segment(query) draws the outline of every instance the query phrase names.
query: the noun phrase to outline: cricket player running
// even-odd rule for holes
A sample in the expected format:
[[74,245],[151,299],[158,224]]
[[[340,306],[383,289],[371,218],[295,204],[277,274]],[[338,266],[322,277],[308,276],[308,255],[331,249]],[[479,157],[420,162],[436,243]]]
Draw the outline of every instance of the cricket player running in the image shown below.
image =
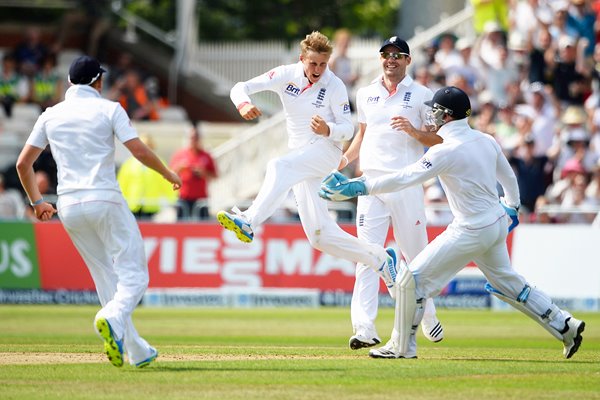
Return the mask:
[[[94,326],[104,343],[105,351],[111,364],[119,368],[124,364],[124,350],[131,365],[142,368],[154,361],[159,352],[138,334],[130,318],[148,285],[149,279],[143,242],[137,223],[121,193],[115,175],[115,136],[143,164],[159,173],[178,190],[182,184],[177,174],[167,168],[153,152],[140,140],[125,111],[118,103],[101,98],[103,70],[97,60],[87,56],[76,58],[70,67],[68,80],[72,85],[66,92],[64,101],[47,109],[38,119],[17,161],[17,172],[39,221],[47,221],[57,212],[67,232],[91,273],[102,307],[95,317]],[[48,144],[58,167],[57,210],[43,199],[36,185],[32,165]]]
[[[443,141],[427,125],[427,115],[430,108],[423,103],[433,97],[431,90],[419,84],[406,74],[406,70],[411,61],[409,45],[396,35],[384,41],[379,51],[382,74],[369,85],[358,90],[356,101],[359,129],[343,157],[338,169],[346,167],[348,163],[359,158],[361,171],[365,177],[374,178],[399,169],[416,161],[424,154],[424,146],[430,147]],[[357,204],[357,233],[359,239],[384,246],[391,221],[395,240],[406,262],[410,262],[428,243],[423,187],[417,185],[403,191],[370,196],[359,196]],[[351,348],[356,349],[373,346],[381,342],[374,325],[378,310],[379,277],[372,269],[359,263],[356,269],[356,276],[351,305],[351,316],[354,333],[349,342]],[[430,341],[437,342],[443,340],[443,327],[437,318],[433,300],[427,298],[424,317],[421,325],[424,334]],[[398,335],[393,331],[392,336]]]
[[[489,292],[513,306],[537,322],[564,345],[563,356],[570,359],[581,345],[585,323],[575,318],[568,312],[557,307],[545,293],[530,284],[512,268],[506,243],[507,232],[518,224],[519,192],[516,178],[500,147],[491,136],[470,128],[466,120],[471,112],[469,97],[457,87],[446,87],[439,90],[427,104],[432,107],[432,116],[439,129],[437,133],[444,142],[432,147],[420,160],[396,172],[373,178],[357,178],[349,180],[339,173],[333,173],[324,180],[320,194],[324,198],[339,201],[359,195],[389,193],[407,188],[438,176],[447,195],[454,220],[442,234],[437,237],[407,265],[401,261],[396,281],[396,328],[400,334],[387,353],[380,353],[378,357],[393,358],[417,358],[415,333],[424,313],[423,300],[438,294],[467,263],[474,260],[489,282],[485,287]],[[502,186],[505,196],[498,201],[497,180]]]
[[251,101],[249,95],[266,90],[279,94],[286,115],[289,153],[268,163],[265,179],[252,205],[243,213],[235,206],[232,213],[219,211],[216,217],[223,227],[234,232],[239,240],[250,243],[254,237],[254,230],[264,222],[280,205],[290,190],[294,193],[302,226],[312,247],[334,256],[367,265],[380,273],[389,288],[393,288],[393,276],[395,272],[395,251],[361,241],[340,228],[330,214],[326,203],[317,194],[322,178],[338,166],[342,155],[342,141],[351,139],[354,129],[351,119],[347,92],[343,82],[328,69],[328,62],[332,52],[332,46],[327,37],[318,32],[312,32],[301,43],[300,61],[295,64],[280,66],[248,81],[237,83],[231,90],[230,97],[244,119],[251,120],[260,116],[261,112]]

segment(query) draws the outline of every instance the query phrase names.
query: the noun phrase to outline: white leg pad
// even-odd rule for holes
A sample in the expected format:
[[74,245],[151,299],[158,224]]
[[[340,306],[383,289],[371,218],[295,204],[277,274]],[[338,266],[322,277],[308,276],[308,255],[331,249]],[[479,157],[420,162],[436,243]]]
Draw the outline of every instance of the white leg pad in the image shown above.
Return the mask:
[[[488,283],[487,282],[484,289],[501,300],[509,304],[535,321],[556,338],[562,341],[563,337],[561,333],[550,325],[550,323],[561,311],[556,305],[552,304],[545,313],[541,315],[533,310],[531,306],[527,302],[527,297],[532,296],[529,292],[523,301],[519,301],[506,296],[501,292],[493,287]],[[536,289],[530,288],[531,293]]]
[[[409,354],[411,349],[410,342],[411,335],[415,335],[419,323],[424,311],[422,301],[418,303],[416,298],[415,281],[412,273],[403,262],[400,268],[395,287],[396,291],[395,317],[394,328],[398,335],[398,348],[399,352],[402,356]],[[415,319],[420,320],[415,324]],[[417,313],[418,309],[421,312]]]

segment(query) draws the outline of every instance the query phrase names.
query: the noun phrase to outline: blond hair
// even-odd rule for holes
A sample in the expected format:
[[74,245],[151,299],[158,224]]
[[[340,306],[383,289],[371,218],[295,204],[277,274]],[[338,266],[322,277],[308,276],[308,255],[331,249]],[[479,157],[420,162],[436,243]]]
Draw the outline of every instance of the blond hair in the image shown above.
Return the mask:
[[332,55],[333,47],[327,36],[317,31],[313,31],[311,34],[307,35],[304,40],[300,43],[301,49],[301,54],[306,55],[310,51],[312,51],[328,55]]

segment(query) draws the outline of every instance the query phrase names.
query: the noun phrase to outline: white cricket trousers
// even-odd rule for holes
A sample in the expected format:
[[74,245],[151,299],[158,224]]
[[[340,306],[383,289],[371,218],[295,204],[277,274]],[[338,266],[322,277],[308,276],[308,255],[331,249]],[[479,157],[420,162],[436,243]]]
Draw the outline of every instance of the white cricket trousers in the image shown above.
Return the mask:
[[322,179],[339,165],[342,152],[332,141],[317,135],[311,142],[299,148],[291,150],[287,155],[271,160],[268,164],[265,179],[257,196],[250,207],[243,213],[253,228],[257,227],[273,214],[286,197],[291,188],[296,200],[300,219],[306,236],[313,247],[332,256],[368,265],[377,270],[386,259],[386,252],[382,246],[367,243],[346,232],[338,226],[327,208],[327,201],[319,197],[318,193]]
[[[391,221],[395,241],[408,264],[413,259],[424,249],[428,242],[423,190],[422,186],[413,186],[401,191],[370,196],[362,196],[358,197],[356,222],[358,238],[367,242],[384,246]],[[380,285],[380,276],[370,268],[359,263],[356,268],[356,276],[351,305],[351,314],[352,324],[355,331],[374,330],[378,309],[378,297]],[[435,313],[435,307],[432,300],[428,298],[425,311],[426,317],[433,317]]]
[[116,336],[124,339],[124,346],[131,364],[142,361],[151,355],[150,345],[138,334],[132,322],[131,315],[141,299],[148,285],[149,279],[143,242],[137,223],[120,193],[109,191],[94,191],[96,195],[81,192],[59,196],[57,206],[59,216],[72,241],[88,268],[95,284],[102,308],[95,317],[107,318]]
[[[453,222],[448,227],[442,234],[437,237],[409,264],[409,268],[413,273],[416,285],[416,298],[427,298],[437,295],[460,270],[471,261],[474,261],[493,287],[512,299],[516,299],[528,283],[525,278],[516,272],[511,265],[506,242],[509,221],[506,215],[490,225],[476,229]],[[526,304],[527,308],[539,315],[556,308],[551,299],[542,291],[536,288],[530,294]],[[559,331],[564,327],[565,318],[571,316],[560,309],[558,314],[549,324]]]

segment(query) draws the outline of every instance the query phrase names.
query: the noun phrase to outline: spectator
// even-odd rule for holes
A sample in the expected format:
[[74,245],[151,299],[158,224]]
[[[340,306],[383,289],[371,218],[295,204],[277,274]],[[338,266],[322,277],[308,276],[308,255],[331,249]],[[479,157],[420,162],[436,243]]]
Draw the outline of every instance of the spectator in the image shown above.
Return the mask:
[[555,138],[554,142],[548,153],[549,158],[555,163],[555,181],[559,179],[559,175],[568,160],[575,158],[580,162],[585,171],[591,171],[599,158],[599,155],[589,149],[590,140],[590,136],[585,126],[587,120],[587,116],[583,108],[578,106],[568,106],[563,114],[561,121],[564,125],[563,129],[559,133]]
[[522,212],[526,214],[533,213],[535,209],[535,205],[539,196],[542,196],[546,191],[549,181],[548,158],[545,156],[537,156],[534,154],[535,142],[533,136],[527,136],[521,144],[513,156],[508,159],[512,166],[517,178],[521,198]]
[[0,76],[0,100],[5,114],[7,118],[11,118],[13,106],[14,104],[25,100],[29,91],[29,85],[28,80],[23,77],[18,71],[17,67],[16,60],[13,54],[9,53],[4,55],[2,62],[2,70]]
[[558,43],[558,57],[551,63],[553,87],[554,93],[558,100],[564,105],[575,104],[582,105],[584,100],[584,95],[586,91],[586,82],[584,77],[580,72],[580,67],[577,62],[577,44],[576,40],[567,36],[563,36]]
[[24,200],[18,191],[13,189],[6,189],[4,183],[4,176],[0,174],[0,220],[24,219],[26,215],[26,210]]
[[[577,173],[570,182],[570,184],[563,194],[561,203],[561,208],[581,207],[598,205],[596,204],[595,199],[586,197],[586,189],[588,182],[587,174],[581,173]],[[592,223],[595,217],[595,213],[572,212],[561,215],[561,221],[565,223],[576,224],[588,224]]]
[[[457,73],[464,77],[467,81],[469,86],[476,89],[480,87],[479,81],[480,77],[478,69],[475,66],[472,58],[473,42],[471,39],[465,38],[461,38],[456,41],[455,48],[460,53],[460,62],[453,66],[448,67],[444,72],[449,75]],[[432,90],[436,88],[430,87]]]
[[546,155],[552,144],[555,133],[555,126],[557,122],[556,109],[552,102],[551,95],[546,92],[545,88],[541,82],[534,82],[528,88],[525,94],[525,98],[528,104],[532,106],[534,120],[530,130],[535,143],[534,155],[539,156]]
[[596,204],[600,204],[600,160],[592,171],[591,180],[586,189],[585,194],[586,198],[592,199]]
[[181,177],[183,184],[179,193],[179,199],[178,216],[180,219],[191,215],[195,207],[199,208],[199,215],[201,219],[207,219],[209,216],[209,210],[207,202],[209,196],[208,189],[208,183],[213,179],[217,177],[217,172],[215,163],[212,157],[203,147],[201,134],[194,123],[188,134],[188,145],[174,154],[170,164],[171,168]]
[[123,77],[114,84],[109,93],[108,97],[113,100],[117,100],[126,111],[129,117],[133,120],[158,120],[159,116],[154,101],[149,95],[142,81],[140,73],[134,69],[129,69],[124,73]]
[[489,22],[499,23],[500,28],[506,31],[509,29],[509,0],[470,0],[474,10],[473,21],[475,31],[479,35],[485,32],[485,25]]
[[[352,62],[347,53],[351,42],[351,32],[346,29],[338,29],[334,36],[334,49],[329,64],[329,68],[342,80],[346,87],[350,99],[354,98],[354,87],[359,77],[358,73],[353,69]],[[354,110],[354,106],[350,100],[352,110]]]
[[585,0],[570,0],[571,5],[568,9],[568,14],[566,23],[568,27],[576,31],[579,37],[583,40],[585,40],[585,46],[583,50],[586,57],[591,57],[594,50],[594,44],[596,40],[596,31],[595,27],[596,23],[596,16]]
[[53,54],[48,54],[42,62],[41,68],[32,80],[30,96],[31,101],[39,105],[42,111],[49,107],[54,105],[61,101],[63,96],[63,81],[59,76],[56,69],[56,56]]
[[[162,177],[159,173],[139,162],[136,158],[132,156],[123,163],[119,169],[117,179],[124,197],[127,202],[130,209],[137,218],[150,218],[154,216],[166,206],[174,205],[177,199],[177,193],[172,190],[172,185]],[[151,150],[155,151],[155,144],[152,138],[148,135],[141,135],[140,140],[148,146]]]
[[463,64],[463,59],[459,52],[455,47],[455,45],[457,38],[453,33],[444,33],[438,37],[437,51],[435,55],[435,62],[447,73],[449,69]]
[[485,90],[479,94],[477,103],[479,108],[477,113],[474,117],[472,121],[473,128],[483,132],[489,133],[491,135],[496,137],[496,107],[494,103],[493,98],[490,92]]
[[49,52],[47,46],[41,42],[41,32],[39,28],[35,27],[30,27],[26,29],[23,41],[16,46],[14,52],[19,72],[23,75],[32,78],[40,67],[43,60]]
[[550,83],[551,70],[550,70],[549,65],[553,60],[555,53],[555,47],[553,46],[552,37],[547,28],[539,30],[537,34],[537,40],[533,41],[529,50],[528,57],[528,62],[529,66],[528,73],[528,81],[531,83],[540,82],[544,84]]

